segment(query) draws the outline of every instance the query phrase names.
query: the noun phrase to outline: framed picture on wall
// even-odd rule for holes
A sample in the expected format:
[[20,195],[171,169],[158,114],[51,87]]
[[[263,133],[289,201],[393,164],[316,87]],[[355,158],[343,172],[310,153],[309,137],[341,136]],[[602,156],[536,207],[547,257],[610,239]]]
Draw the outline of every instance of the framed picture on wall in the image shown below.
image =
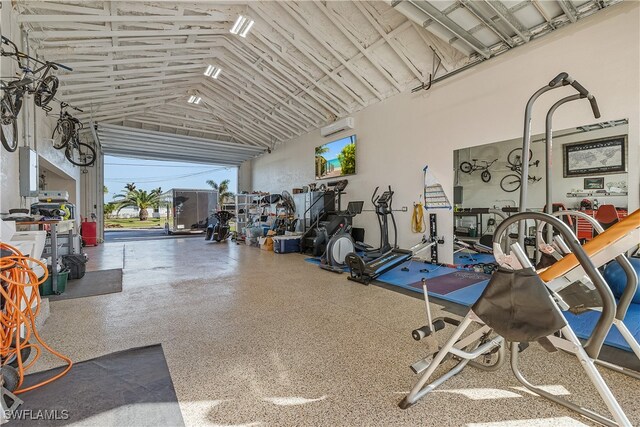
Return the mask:
[[586,190],[593,190],[604,189],[604,177],[594,177],[590,178],[584,178],[584,187],[582,187]]
[[589,175],[596,175],[626,172],[626,156],[627,136],[623,135],[595,140],[568,144],[563,145],[563,165],[564,177],[571,177]]

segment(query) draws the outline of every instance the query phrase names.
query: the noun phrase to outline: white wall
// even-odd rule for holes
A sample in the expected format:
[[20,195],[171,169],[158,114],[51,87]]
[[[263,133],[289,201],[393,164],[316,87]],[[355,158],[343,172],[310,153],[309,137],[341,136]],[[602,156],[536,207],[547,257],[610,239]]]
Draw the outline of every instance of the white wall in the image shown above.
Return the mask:
[[[49,140],[56,120],[55,114],[47,118],[44,111],[34,105],[33,99],[30,95],[25,100],[19,116],[19,147],[27,146],[36,151],[41,158],[56,166],[60,174],[72,180],[75,187],[70,193],[75,197],[69,201],[79,206],[80,198],[80,168],[73,166],[65,157],[63,151],[55,150]],[[19,169],[18,150],[11,153],[0,147],[0,213],[8,212],[9,209],[17,207],[29,207],[31,203],[38,201],[34,198],[22,198],[19,194]],[[16,15],[11,9],[11,1],[2,0],[1,27],[2,35],[11,39],[23,51],[29,50],[23,45],[21,32],[17,22]],[[3,56],[0,60],[0,74],[4,76],[13,75],[16,70],[15,61]],[[54,109],[53,113],[57,113],[57,107],[56,102],[50,104]]]
[[[410,206],[422,192],[422,169],[426,163],[443,184],[452,202],[453,174],[453,151],[461,148],[521,137],[524,106],[532,93],[561,71],[567,71],[596,95],[602,112],[602,121],[629,117],[629,164],[636,165],[639,157],[640,73],[640,3],[624,2],[507,53],[435,85],[427,92],[398,95],[354,114],[358,144],[358,174],[349,178],[348,199],[368,199],[375,186],[392,185],[397,192],[395,206]],[[314,182],[313,147],[329,141],[316,130],[279,146],[275,151],[252,161],[252,185],[255,190],[278,191]],[[573,103],[558,110],[553,124],[557,130],[595,122],[587,103]],[[543,96],[536,105],[532,130],[534,134],[544,132],[544,113],[559,98],[572,93],[571,88],[561,88]],[[438,211],[439,233],[448,236],[440,260],[451,262],[453,222],[451,212]],[[399,245],[407,248],[420,238],[410,232],[410,213],[397,213],[400,232]],[[630,190],[629,207],[636,210],[639,203],[639,168],[631,168],[628,175]],[[357,226],[366,226],[368,242],[377,242],[376,221],[373,213],[364,213],[355,220]]]

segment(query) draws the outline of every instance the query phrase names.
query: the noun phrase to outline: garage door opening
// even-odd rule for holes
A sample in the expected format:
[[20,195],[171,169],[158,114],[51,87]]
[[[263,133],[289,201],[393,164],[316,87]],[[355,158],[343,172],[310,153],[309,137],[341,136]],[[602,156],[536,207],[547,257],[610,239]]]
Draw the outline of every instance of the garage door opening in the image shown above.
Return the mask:
[[[238,167],[171,161],[147,160],[114,156],[104,156],[104,242],[155,239],[179,236],[202,236],[212,210],[225,208],[232,209],[233,199],[238,187]],[[184,218],[181,224],[175,223],[176,212]]]

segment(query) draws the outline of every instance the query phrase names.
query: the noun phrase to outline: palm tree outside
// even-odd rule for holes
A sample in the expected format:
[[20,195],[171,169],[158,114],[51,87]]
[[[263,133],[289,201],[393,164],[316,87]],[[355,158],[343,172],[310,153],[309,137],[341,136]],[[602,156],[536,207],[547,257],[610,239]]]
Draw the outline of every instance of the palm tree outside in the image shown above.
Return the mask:
[[153,190],[149,192],[145,190],[138,190],[133,186],[134,190],[129,190],[123,193],[114,196],[114,200],[116,203],[116,211],[117,215],[123,208],[130,207],[139,209],[138,218],[139,216],[140,221],[144,221],[148,219],[148,208],[152,208],[159,205],[160,201],[160,194]]
[[219,184],[212,180],[207,180],[206,182],[210,187],[218,192],[218,202],[219,206],[223,205],[229,199],[234,198],[234,193],[229,190],[230,179],[225,179],[219,183]]

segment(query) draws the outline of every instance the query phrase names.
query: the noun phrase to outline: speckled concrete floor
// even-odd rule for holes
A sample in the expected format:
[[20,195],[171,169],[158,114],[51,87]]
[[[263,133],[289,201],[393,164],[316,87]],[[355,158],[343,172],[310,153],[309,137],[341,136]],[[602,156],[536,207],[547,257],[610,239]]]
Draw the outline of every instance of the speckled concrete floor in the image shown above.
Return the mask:
[[[412,341],[409,330],[424,323],[423,301],[375,286],[363,286],[304,262],[300,254],[279,255],[232,243],[214,244],[198,239],[173,239],[106,244],[98,248],[86,248],[92,258],[89,269],[124,267],[124,291],[120,293],[51,303],[51,315],[41,333],[55,348],[79,361],[137,346],[162,343],[187,425],[295,425],[375,425],[480,426],[581,425],[588,422],[571,412],[522,390],[507,366],[493,374],[468,368],[408,411],[397,408],[397,404],[416,379],[408,366],[426,353],[425,344]],[[522,356],[523,371],[536,383],[551,386],[563,385],[577,402],[605,410],[574,358],[564,354],[548,354],[533,344]],[[640,388],[634,380],[607,372],[603,374],[634,424],[640,424]],[[45,370],[59,362],[45,357],[36,368]],[[434,305],[434,315],[440,315],[440,307]],[[452,329],[441,334],[444,340]]]

